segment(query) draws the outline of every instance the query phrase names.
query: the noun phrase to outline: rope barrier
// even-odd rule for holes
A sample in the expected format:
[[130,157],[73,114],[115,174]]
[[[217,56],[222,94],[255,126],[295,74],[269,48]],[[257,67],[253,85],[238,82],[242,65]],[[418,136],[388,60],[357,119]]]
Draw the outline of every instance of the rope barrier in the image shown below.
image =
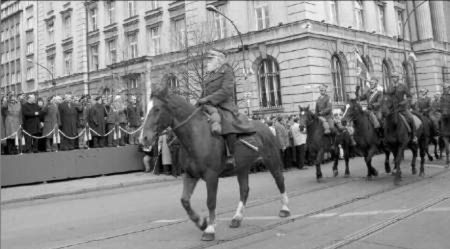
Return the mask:
[[129,135],[135,134],[136,133],[142,129],[143,127],[143,125],[141,125],[141,126],[137,128],[137,129],[133,131],[129,131],[125,129],[124,129],[121,127],[119,127],[119,130],[121,130]]
[[77,136],[71,137],[67,135],[63,132],[60,130],[59,129],[59,133],[63,135],[65,138],[70,139],[76,139],[80,137],[81,137],[81,135],[86,131],[85,127]]

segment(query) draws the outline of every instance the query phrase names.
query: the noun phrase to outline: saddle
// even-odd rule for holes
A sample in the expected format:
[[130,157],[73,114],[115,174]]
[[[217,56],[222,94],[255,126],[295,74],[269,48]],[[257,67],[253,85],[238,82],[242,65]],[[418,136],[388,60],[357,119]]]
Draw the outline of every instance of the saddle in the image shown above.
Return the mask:
[[[414,124],[417,130],[422,124],[422,120],[417,115],[413,113],[412,115]],[[412,129],[409,123],[404,115],[400,114],[399,113],[400,117],[407,128],[409,134],[410,133],[412,132]]]

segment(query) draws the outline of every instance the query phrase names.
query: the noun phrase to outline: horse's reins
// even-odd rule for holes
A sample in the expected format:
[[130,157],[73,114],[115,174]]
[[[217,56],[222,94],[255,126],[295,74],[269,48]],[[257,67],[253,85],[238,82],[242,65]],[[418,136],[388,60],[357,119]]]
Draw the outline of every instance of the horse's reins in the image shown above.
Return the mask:
[[203,108],[201,107],[197,107],[187,118],[171,129],[174,130],[175,130],[181,127],[187,123],[189,121],[190,121],[195,114]]

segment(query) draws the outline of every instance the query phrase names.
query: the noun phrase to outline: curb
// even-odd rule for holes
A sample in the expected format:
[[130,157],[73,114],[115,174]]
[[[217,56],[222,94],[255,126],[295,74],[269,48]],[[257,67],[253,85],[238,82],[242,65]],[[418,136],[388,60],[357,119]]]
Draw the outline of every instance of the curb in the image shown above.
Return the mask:
[[176,181],[182,178],[174,178],[172,179],[151,179],[139,181],[131,182],[126,182],[102,186],[90,187],[82,189],[69,191],[65,192],[50,193],[37,195],[33,196],[19,198],[1,201],[1,205],[16,203],[29,201],[36,200],[50,199],[51,198],[65,196],[81,194],[99,191],[115,189],[129,187],[156,183]]

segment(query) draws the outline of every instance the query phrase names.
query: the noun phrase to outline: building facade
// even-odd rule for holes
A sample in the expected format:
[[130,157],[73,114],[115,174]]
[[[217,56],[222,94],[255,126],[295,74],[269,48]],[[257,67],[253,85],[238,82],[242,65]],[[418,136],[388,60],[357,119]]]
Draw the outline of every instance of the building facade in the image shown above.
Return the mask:
[[[390,84],[390,74],[397,72],[403,75],[402,80],[415,92],[420,88],[427,88],[431,93],[441,91],[442,82],[449,81],[450,54],[449,50],[450,32],[450,3],[446,1],[225,1],[179,1],[33,1],[37,14],[35,41],[37,49],[35,59],[49,70],[35,66],[37,90],[44,93],[71,91],[76,94],[87,93],[94,95],[108,90],[134,92],[141,95],[142,100],[148,100],[152,84],[166,84],[177,88],[187,79],[186,66],[192,58],[191,53],[200,44],[206,43],[227,51],[235,69],[237,102],[242,111],[249,114],[292,113],[298,111],[298,105],[312,105],[319,94],[318,85],[327,83],[329,92],[335,106],[342,106],[357,85],[366,86],[359,76],[356,49],[372,78],[376,77],[385,88]],[[222,16],[206,9],[208,5],[214,6],[222,13],[232,20],[242,35],[239,36],[232,24]],[[29,90],[27,81],[22,77],[21,88]],[[240,36],[244,47],[244,59],[242,54]],[[27,69],[21,68],[22,74]],[[22,15],[22,21],[27,19]],[[243,73],[248,72],[247,78]]]

